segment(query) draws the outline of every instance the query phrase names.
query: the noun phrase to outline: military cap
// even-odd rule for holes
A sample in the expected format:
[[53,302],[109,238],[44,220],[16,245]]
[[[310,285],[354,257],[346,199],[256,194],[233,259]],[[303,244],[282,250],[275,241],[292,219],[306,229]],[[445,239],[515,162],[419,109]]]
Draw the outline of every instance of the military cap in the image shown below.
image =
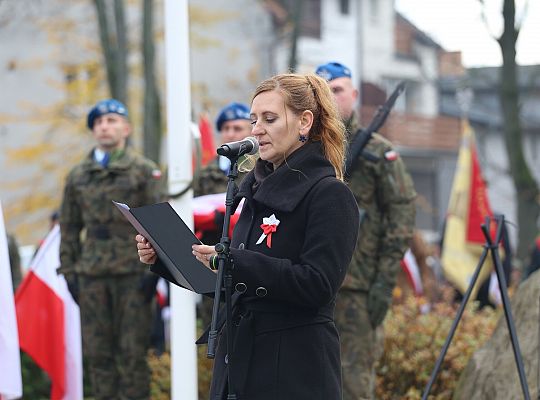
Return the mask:
[[219,114],[216,120],[216,125],[219,132],[223,124],[228,121],[235,120],[250,120],[250,108],[245,104],[241,103],[233,102],[222,109]]
[[328,81],[338,78],[342,77],[346,77],[350,78],[352,77],[350,69],[344,65],[338,62],[330,62],[325,64],[319,65],[316,70],[315,73]]
[[127,109],[125,105],[119,101],[115,99],[108,99],[100,101],[92,108],[88,114],[87,119],[87,128],[92,129],[94,124],[94,120],[99,117],[105,114],[114,113],[122,116],[126,118],[128,117],[128,113]]

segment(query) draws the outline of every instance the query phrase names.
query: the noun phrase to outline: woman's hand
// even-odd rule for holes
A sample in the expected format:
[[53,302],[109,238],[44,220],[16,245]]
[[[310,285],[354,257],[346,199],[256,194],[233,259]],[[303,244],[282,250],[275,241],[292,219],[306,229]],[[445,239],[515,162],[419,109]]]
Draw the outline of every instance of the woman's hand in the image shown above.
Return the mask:
[[217,254],[215,250],[214,246],[204,245],[198,245],[194,244],[196,245],[192,245],[192,252],[195,256],[197,260],[204,264],[207,267],[213,270],[215,270],[214,269],[210,267],[209,262],[211,257]]
[[144,236],[139,234],[134,238],[137,242],[137,246],[139,258],[142,263],[147,264],[154,264],[157,259],[157,254],[152,246]]

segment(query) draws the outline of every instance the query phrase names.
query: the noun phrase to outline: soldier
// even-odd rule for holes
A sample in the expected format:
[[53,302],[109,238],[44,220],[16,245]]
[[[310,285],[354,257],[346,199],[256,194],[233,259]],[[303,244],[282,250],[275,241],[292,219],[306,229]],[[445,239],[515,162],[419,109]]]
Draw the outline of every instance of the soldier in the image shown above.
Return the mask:
[[[355,196],[359,207],[366,212],[360,228],[356,249],[343,285],[338,294],[336,305],[336,323],[341,337],[344,400],[374,399],[375,381],[375,363],[382,353],[382,323],[392,300],[392,294],[401,260],[412,236],[415,216],[414,200],[416,195],[411,179],[402,160],[389,141],[375,133],[364,149],[374,157],[367,158],[360,156],[348,183]],[[349,142],[353,139],[359,128],[358,114],[353,110],[359,93],[352,84],[350,69],[339,63],[331,62],[317,67],[316,73],[327,80],[336,100],[342,119],[346,126]]]
[[[221,110],[216,120],[216,127],[221,136],[221,143],[243,140],[251,134],[251,129],[250,110],[248,106],[242,103],[232,102]],[[193,188],[195,197],[210,194],[222,193],[226,191],[228,179],[227,176],[230,166],[230,161],[225,157],[219,156],[215,161],[204,167],[194,180]],[[198,306],[198,315],[205,327],[210,324],[211,320],[213,304],[213,300],[204,296]],[[204,232],[201,241],[204,243],[218,243],[221,237],[223,223],[221,215],[216,215],[216,232]],[[245,174],[240,172],[236,181],[237,185]]]
[[[248,106],[242,103],[232,102],[221,110],[216,121],[216,127],[221,136],[221,143],[243,140],[251,134],[250,110]],[[229,160],[225,157],[221,156],[201,170],[193,184],[194,196],[198,196],[225,192],[227,187],[227,175],[230,165]],[[237,179],[238,184],[240,179]]]
[[157,276],[147,271],[132,250],[135,231],[113,205],[112,200],[125,203],[132,207],[155,203],[162,200],[161,172],[153,162],[137,154],[125,145],[131,130],[126,107],[117,100],[109,99],[98,102],[90,111],[87,117],[87,125],[96,140],[96,146],[67,176],[60,213],[61,242],[60,251],[61,266],[57,272],[64,274],[71,292],[80,305],[84,353],[89,365],[89,371],[95,399],[148,399],[150,372],[146,361],[152,315],[152,303]]

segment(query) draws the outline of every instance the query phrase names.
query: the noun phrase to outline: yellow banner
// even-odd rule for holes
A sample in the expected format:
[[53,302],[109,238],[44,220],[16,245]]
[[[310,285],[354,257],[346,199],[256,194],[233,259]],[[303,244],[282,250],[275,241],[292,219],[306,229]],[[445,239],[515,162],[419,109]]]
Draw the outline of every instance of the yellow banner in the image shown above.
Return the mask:
[[[466,240],[468,223],[467,216],[468,216],[472,174],[472,155],[474,140],[474,133],[467,120],[463,122],[463,133],[450,198],[444,234],[444,239],[441,260],[446,279],[450,282],[463,294],[468,289],[472,277],[478,264],[483,249],[481,244],[468,244]],[[476,294],[480,284],[488,277],[492,267],[491,257],[488,255],[472,294],[472,299],[476,298]]]

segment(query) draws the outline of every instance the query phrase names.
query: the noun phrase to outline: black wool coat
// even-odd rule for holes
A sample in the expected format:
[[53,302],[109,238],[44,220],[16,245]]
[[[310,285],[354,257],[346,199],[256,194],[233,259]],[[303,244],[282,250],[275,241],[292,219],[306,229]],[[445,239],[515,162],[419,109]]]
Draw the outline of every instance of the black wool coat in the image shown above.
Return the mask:
[[[269,163],[259,160],[254,170],[244,178],[236,199],[245,198],[240,217],[235,227],[231,247],[231,254],[234,261],[233,286],[239,288],[242,282],[247,288],[235,304],[233,312],[233,349],[227,358],[226,337],[224,328],[217,348],[210,399],[215,400],[227,399],[228,362],[230,358],[234,390],[239,400],[341,400],[341,374],[339,337],[333,321],[335,296],[343,280],[354,249],[358,233],[359,213],[354,197],[346,185],[337,179],[332,165],[323,157],[321,144],[309,142],[296,151],[274,172]],[[279,220],[276,230],[268,237],[261,238],[263,219],[273,216]]]

